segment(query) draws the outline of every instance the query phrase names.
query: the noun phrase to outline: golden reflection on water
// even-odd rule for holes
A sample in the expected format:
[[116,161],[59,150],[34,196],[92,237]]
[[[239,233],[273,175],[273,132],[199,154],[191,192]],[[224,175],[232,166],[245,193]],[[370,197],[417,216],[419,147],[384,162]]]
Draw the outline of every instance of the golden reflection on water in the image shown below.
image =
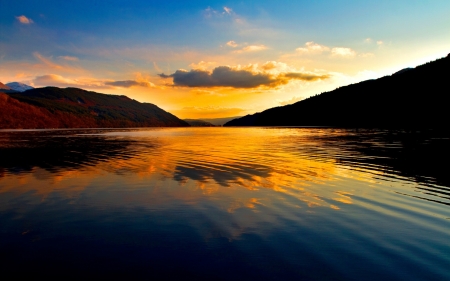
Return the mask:
[[[67,144],[63,151],[82,155],[84,159],[65,159],[68,164],[49,164],[45,157],[36,162],[30,171],[14,173],[4,168],[0,169],[0,192],[33,193],[44,198],[53,192],[72,198],[78,196],[82,193],[120,187],[128,190],[137,189],[148,189],[146,200],[141,192],[136,199],[130,192],[128,201],[157,203],[160,193],[171,198],[194,203],[203,198],[230,198],[225,208],[229,213],[241,208],[256,209],[272,201],[270,194],[262,191],[268,190],[290,198],[295,207],[307,206],[311,208],[323,206],[337,211],[354,202],[352,196],[357,192],[371,194],[370,189],[376,185],[384,171],[373,169],[354,169],[350,166],[336,161],[336,155],[343,153],[339,146],[329,144],[329,138],[349,133],[336,130],[301,129],[221,128],[184,128],[180,129],[154,129],[96,132],[76,132],[68,137],[77,145],[82,142],[86,142],[95,148],[88,150],[82,145],[79,151]],[[9,135],[2,143],[3,148],[17,145]],[[356,186],[364,184],[364,190]],[[59,141],[56,137],[51,141]],[[175,189],[167,187],[179,186]]]
[[[242,189],[255,192],[262,189],[268,189],[294,197],[311,207],[320,206],[328,206],[338,209],[321,199],[320,191],[310,187],[334,180],[333,174],[337,171],[334,161],[319,161],[299,155],[296,150],[288,151],[285,136],[294,133],[296,137],[303,136],[298,131],[248,129],[231,131],[223,128],[209,129],[191,129],[156,130],[123,132],[110,132],[99,135],[111,142],[124,138],[132,142],[122,148],[128,157],[105,157],[100,161],[93,161],[77,168],[69,167],[57,167],[52,171],[39,167],[33,167],[32,171],[17,175],[11,174],[2,177],[0,192],[18,192],[23,193],[32,191],[37,195],[44,197],[51,193],[57,192],[73,198],[94,184],[98,188],[107,188],[111,183],[111,177],[121,176],[126,178],[126,188],[133,188],[147,185],[151,188],[162,188],[169,180],[176,181],[180,187],[190,186],[189,196],[184,192],[173,192],[171,196],[181,200],[192,201],[192,196],[218,196],[225,194],[236,199],[226,208],[231,212],[238,207],[254,209],[256,205],[262,204],[258,198],[241,198]],[[300,145],[318,146],[317,142],[309,139],[311,143],[304,143]],[[85,138],[94,137],[93,135],[82,135],[81,141]]]

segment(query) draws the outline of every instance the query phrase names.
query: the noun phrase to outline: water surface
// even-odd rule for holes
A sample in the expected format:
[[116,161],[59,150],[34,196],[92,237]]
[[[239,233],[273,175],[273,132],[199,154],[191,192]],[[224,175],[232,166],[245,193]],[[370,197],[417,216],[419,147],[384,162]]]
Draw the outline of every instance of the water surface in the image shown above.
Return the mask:
[[30,272],[40,275],[69,278],[97,277],[220,280],[450,280],[450,246],[450,180],[446,163],[450,159],[448,134],[428,131],[424,132],[296,128],[159,128],[155,129],[97,130],[0,131],[0,255],[4,272],[12,272],[18,275]]

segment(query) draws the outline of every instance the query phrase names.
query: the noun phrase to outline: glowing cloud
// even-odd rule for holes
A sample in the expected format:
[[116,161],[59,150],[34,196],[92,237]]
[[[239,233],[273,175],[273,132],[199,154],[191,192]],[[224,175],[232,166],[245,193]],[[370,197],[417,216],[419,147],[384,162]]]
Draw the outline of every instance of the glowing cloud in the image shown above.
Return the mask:
[[59,56],[59,58],[67,61],[78,61],[80,60],[76,57],[68,56]]
[[244,51],[259,51],[267,49],[267,47],[263,45],[250,45],[252,46],[248,46],[242,49]]
[[326,46],[315,43],[311,41],[305,44],[305,47],[301,47],[296,49],[297,52],[301,54],[319,54],[321,53],[330,51],[330,48]]
[[76,87],[81,85],[80,81],[72,79],[69,79],[59,75],[53,74],[50,74],[46,75],[38,76],[33,80],[33,84],[39,86],[48,86],[67,87]]
[[30,24],[34,23],[32,19],[25,17],[27,16],[22,15],[21,16],[17,16],[16,19],[22,24]]
[[200,61],[198,64],[194,63],[190,64],[189,66],[193,69],[205,70],[209,68],[211,66],[217,63],[213,62],[210,62]]
[[339,57],[350,58],[354,57],[356,56],[356,52],[353,50],[349,48],[339,47],[334,47],[336,48],[332,48],[331,52],[333,56]]
[[238,44],[234,41],[228,41],[226,44],[229,46],[234,48],[238,46]]
[[32,82],[33,85],[40,86],[72,87],[76,87],[96,89],[110,89],[114,87],[128,88],[136,86],[145,87],[155,87],[154,84],[148,81],[140,80],[126,80],[120,81],[106,80],[102,80],[91,78],[82,78],[76,79],[66,78],[62,76],[54,74],[49,74],[47,75],[37,76]]
[[250,45],[245,47],[240,50],[237,50],[233,52],[239,54],[241,53],[248,52],[253,52],[260,51],[268,49],[268,47],[264,45]]

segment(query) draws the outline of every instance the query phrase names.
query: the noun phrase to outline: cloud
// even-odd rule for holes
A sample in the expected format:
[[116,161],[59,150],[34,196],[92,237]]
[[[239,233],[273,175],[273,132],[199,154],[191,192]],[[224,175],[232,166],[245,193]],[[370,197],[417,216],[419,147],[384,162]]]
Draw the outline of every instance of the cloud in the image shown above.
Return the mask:
[[213,16],[218,14],[218,12],[210,7],[206,8],[203,12],[205,17],[207,18],[211,18]]
[[76,79],[66,78],[62,76],[54,74],[44,75],[35,77],[32,81],[33,85],[40,86],[72,87],[100,89],[110,89],[114,87],[129,88],[134,86],[147,87],[154,87],[155,85],[149,81],[139,80],[125,80],[121,81],[107,80],[102,80],[91,78],[82,78]]
[[226,14],[230,14],[229,15],[233,13],[231,12],[233,12],[231,8],[224,6],[223,8]]
[[178,70],[174,73],[169,75],[159,74],[160,78],[173,78],[173,86],[190,87],[221,87],[244,88],[249,88],[266,87],[273,88],[287,83],[291,80],[314,81],[327,79],[331,76],[327,75],[319,75],[311,73],[291,72],[283,72],[276,74],[254,71],[257,65],[250,65],[244,68],[238,67],[233,68],[228,66],[221,66],[214,68],[212,72],[204,70],[194,69],[189,71],[183,70]]
[[78,61],[80,60],[76,57],[70,56],[59,56],[58,58],[68,61]]
[[162,69],[158,66],[156,62],[153,62],[153,65],[156,71],[161,72],[162,72]]
[[264,50],[268,49],[268,47],[264,45],[250,45],[245,47],[240,50],[237,50],[233,52],[239,54],[241,53],[248,52],[255,52]]
[[259,51],[267,49],[267,47],[263,45],[252,45],[245,47],[241,50],[246,51]]
[[105,85],[115,86],[116,87],[129,88],[134,86],[147,87],[152,87],[156,86],[152,83],[147,81],[145,81],[126,80],[122,81],[111,81],[105,82]]
[[297,73],[293,72],[295,73],[287,73],[283,74],[283,76],[289,79],[295,79],[305,81],[313,81],[324,80],[330,78],[330,75],[320,75],[309,73]]
[[373,40],[371,38],[367,38],[363,41],[366,43],[371,43]]
[[191,63],[189,66],[193,69],[205,70],[207,69],[211,66],[216,64],[216,62],[209,62],[201,61],[197,64],[195,63]]
[[[38,76],[33,80],[33,84],[37,86],[46,86],[67,87],[79,87],[82,85],[87,86],[83,83],[77,80],[73,79],[66,78],[62,76],[54,74],[49,74],[47,75]],[[100,83],[99,82],[96,86],[98,87],[100,85],[104,83]],[[97,83],[93,83],[91,84],[95,84]]]
[[17,16],[16,19],[22,24],[30,24],[34,23],[32,19],[28,18],[24,15],[20,15],[22,16]]
[[234,41],[228,41],[226,44],[229,46],[234,48],[238,46],[238,44]]
[[379,45],[379,46],[384,44],[384,42],[380,40],[378,42],[377,40],[377,45]]
[[319,54],[321,53],[330,51],[330,48],[326,46],[315,43],[312,41],[305,43],[305,47],[301,47],[296,49],[297,52],[301,54]]
[[219,17],[230,16],[234,16],[235,14],[233,10],[231,8],[224,6],[223,9],[223,11],[219,11],[209,7],[204,10],[203,9],[203,13],[206,18]]
[[334,47],[336,48],[332,48],[331,52],[333,56],[339,57],[350,58],[354,57],[356,56],[356,52],[353,50],[349,48],[339,47]]
[[54,69],[62,70],[64,67],[53,62],[49,59],[46,58],[37,52],[35,52],[34,51],[33,56],[39,60],[47,66]]

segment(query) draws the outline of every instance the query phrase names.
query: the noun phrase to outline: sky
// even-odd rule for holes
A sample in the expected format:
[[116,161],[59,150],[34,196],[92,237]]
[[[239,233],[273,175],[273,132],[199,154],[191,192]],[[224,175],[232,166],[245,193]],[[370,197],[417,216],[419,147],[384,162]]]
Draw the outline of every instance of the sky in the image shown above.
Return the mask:
[[82,0],[72,1],[34,0],[0,0],[0,83],[20,82],[37,87],[51,86],[64,87],[76,87],[103,93],[126,95],[138,101],[153,103],[181,118],[216,118],[247,115],[277,106],[289,104],[338,87],[391,74],[406,67],[412,67],[446,56],[450,51],[450,1],[385,0],[369,1],[344,0],[288,1],[156,1]]

